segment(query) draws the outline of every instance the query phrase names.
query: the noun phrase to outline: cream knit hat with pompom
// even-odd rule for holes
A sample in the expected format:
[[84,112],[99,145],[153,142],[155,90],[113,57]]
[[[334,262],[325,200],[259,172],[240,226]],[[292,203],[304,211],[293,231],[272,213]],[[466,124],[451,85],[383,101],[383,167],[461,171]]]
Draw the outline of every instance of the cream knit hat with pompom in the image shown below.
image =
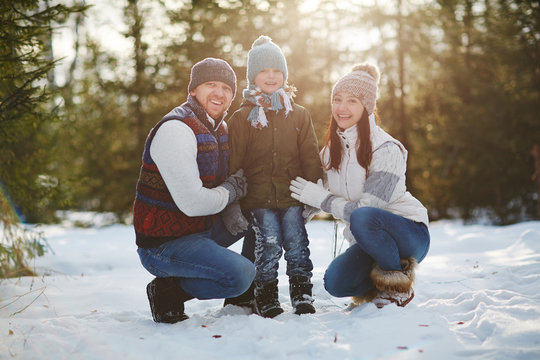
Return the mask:
[[337,81],[332,90],[332,100],[337,92],[347,92],[359,98],[369,115],[373,114],[375,108],[378,88],[378,82],[380,78],[379,69],[374,65],[365,63],[354,66],[351,72],[347,74]]

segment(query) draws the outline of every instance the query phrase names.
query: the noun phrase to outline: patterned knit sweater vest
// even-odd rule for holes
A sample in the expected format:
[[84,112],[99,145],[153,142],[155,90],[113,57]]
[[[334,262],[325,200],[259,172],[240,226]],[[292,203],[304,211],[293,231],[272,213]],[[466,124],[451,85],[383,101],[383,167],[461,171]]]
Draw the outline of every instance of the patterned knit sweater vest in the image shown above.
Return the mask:
[[222,123],[214,133],[199,120],[188,105],[184,103],[170,112],[151,130],[147,138],[143,155],[140,173],[136,188],[136,196],[134,204],[134,224],[136,236],[136,243],[139,247],[146,248],[156,247],[166,242],[182,236],[208,230],[214,225],[218,215],[214,215],[190,217],[183,213],[175,204],[155,163],[150,156],[150,146],[157,131],[165,122],[173,120],[180,120],[189,126],[195,134],[197,141],[197,161],[200,177],[204,187],[211,188],[215,187],[223,182],[228,171],[228,162],[229,156],[227,127]]

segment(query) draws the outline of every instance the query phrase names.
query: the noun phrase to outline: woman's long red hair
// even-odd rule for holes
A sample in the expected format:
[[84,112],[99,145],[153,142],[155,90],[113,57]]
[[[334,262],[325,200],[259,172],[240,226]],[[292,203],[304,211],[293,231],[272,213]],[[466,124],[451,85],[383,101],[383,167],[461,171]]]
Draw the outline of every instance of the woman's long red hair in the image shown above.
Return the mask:
[[[357,125],[357,130],[358,134],[356,146],[356,151],[358,163],[366,169],[366,178],[372,158],[372,145],[370,137],[370,132],[369,117],[365,109],[361,118]],[[329,125],[326,132],[325,141],[325,152],[329,150],[330,158],[328,163],[323,165],[326,170],[334,169],[334,170],[338,171],[341,163],[343,152],[342,144],[337,134],[338,128],[337,123],[331,114]]]

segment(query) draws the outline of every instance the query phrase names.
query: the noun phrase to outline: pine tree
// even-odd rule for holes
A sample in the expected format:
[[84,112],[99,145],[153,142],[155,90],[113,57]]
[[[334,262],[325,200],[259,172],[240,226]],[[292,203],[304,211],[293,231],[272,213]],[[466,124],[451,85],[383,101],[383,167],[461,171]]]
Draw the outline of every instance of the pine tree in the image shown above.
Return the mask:
[[[283,49],[289,66],[289,82],[298,88],[297,102],[306,107],[312,115],[320,143],[330,114],[329,94],[334,82],[355,64],[364,61],[375,61],[381,69],[378,106],[380,125],[405,144],[409,151],[407,186],[428,208],[432,219],[444,218],[456,213],[470,219],[482,208],[502,224],[529,217],[535,212],[534,164],[530,152],[540,143],[537,116],[539,112],[539,1],[483,0],[436,0],[418,3],[410,1],[377,2],[372,6],[320,0],[317,8],[306,13],[303,0],[254,0],[158,2],[166,16],[161,27],[151,27],[152,18],[147,12],[151,0],[129,0],[125,7],[126,37],[134,43],[129,59],[121,62],[94,42],[87,40],[88,54],[80,77],[71,83],[72,93],[65,91],[66,114],[64,143],[69,144],[65,162],[74,165],[69,169],[78,209],[113,211],[122,215],[130,211],[144,138],[149,130],[166,112],[186,100],[190,69],[194,63],[208,56],[223,58],[232,65],[238,76],[238,92],[230,111],[236,110],[242,99],[241,92],[245,87],[246,55],[258,35],[268,35]],[[159,42],[150,41],[159,32]]]
[[40,235],[18,226],[20,220],[32,221],[49,219],[52,211],[50,204],[58,201],[62,195],[58,180],[50,170],[51,165],[55,160],[52,156],[53,145],[48,138],[49,125],[58,119],[56,109],[51,99],[51,93],[47,87],[47,80],[55,64],[47,52],[47,45],[50,38],[53,25],[63,21],[70,13],[84,10],[79,7],[67,7],[63,5],[47,6],[36,0],[20,0],[0,3],[0,139],[0,218],[3,228],[0,246],[0,276],[13,276],[30,273],[25,263],[26,259],[43,253],[44,245]]
[[438,52],[433,58],[437,68],[432,77],[433,86],[420,93],[417,113],[426,118],[430,129],[422,146],[424,153],[422,160],[426,175],[423,188],[430,200],[427,204],[435,218],[449,216],[449,210],[457,210],[460,217],[467,219],[475,218],[481,211],[495,222],[504,224],[535,216],[534,201],[535,186],[531,179],[534,169],[530,152],[539,139],[540,129],[536,118],[539,110],[538,66],[539,2],[462,0],[458,1],[438,1],[439,7],[435,16],[437,28],[443,30]]
[[[65,110],[64,128],[62,132],[63,162],[72,164],[72,166],[61,169],[70,180],[73,190],[72,208],[79,210],[104,211],[116,213],[118,221],[126,219],[131,210],[143,146],[148,130],[156,123],[155,107],[169,101],[166,95],[162,97],[157,85],[162,81],[159,71],[162,66],[157,56],[149,56],[147,52],[148,46],[143,39],[146,30],[145,23],[148,17],[144,7],[150,2],[131,0],[124,7],[124,19],[127,25],[127,30],[123,35],[132,42],[133,46],[127,58],[119,59],[113,54],[107,53],[99,42],[88,35],[76,40],[86,48],[75,66],[77,70],[71,82],[64,85],[62,94],[66,105]],[[81,34],[85,35],[85,24],[80,22]]]

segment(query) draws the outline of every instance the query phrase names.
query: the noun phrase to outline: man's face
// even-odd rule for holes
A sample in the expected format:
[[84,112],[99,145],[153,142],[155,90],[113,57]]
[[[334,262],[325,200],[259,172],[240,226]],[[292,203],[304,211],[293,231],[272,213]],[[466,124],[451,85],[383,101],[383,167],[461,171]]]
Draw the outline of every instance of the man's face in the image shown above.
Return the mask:
[[196,98],[197,100],[210,116],[216,120],[222,118],[225,113],[229,108],[233,99],[233,89],[225,83],[220,81],[208,81],[197,86],[194,90],[190,91],[190,95]]

